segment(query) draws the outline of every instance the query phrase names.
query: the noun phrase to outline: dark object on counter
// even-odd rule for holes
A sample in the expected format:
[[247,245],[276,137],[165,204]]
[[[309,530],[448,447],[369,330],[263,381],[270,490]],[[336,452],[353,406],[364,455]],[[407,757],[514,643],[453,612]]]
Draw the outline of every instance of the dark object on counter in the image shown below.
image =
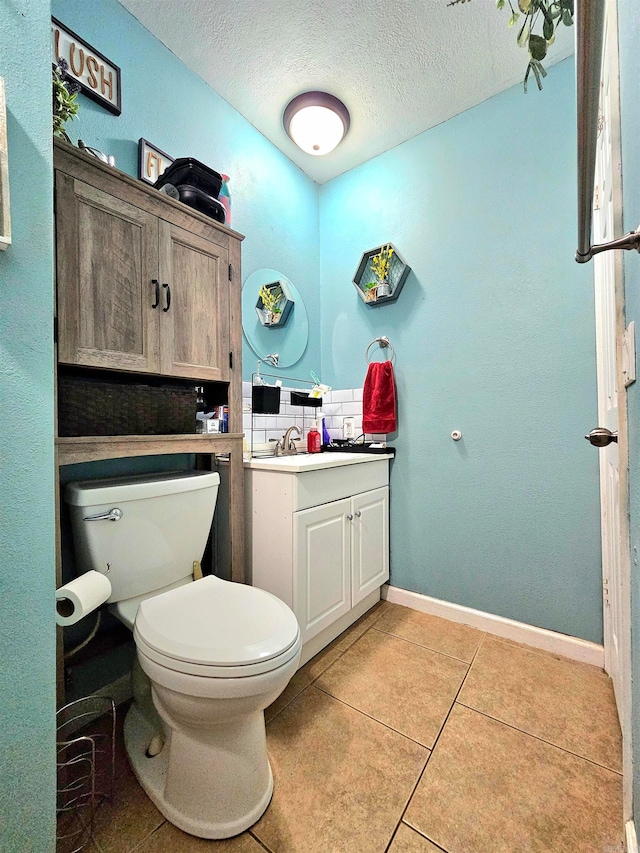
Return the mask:
[[178,158],[163,173],[154,184],[156,189],[161,189],[164,184],[170,183],[179,188],[183,185],[198,189],[207,195],[217,200],[222,184],[222,175],[194,158]]
[[194,387],[183,388],[163,385],[149,385],[142,383],[101,380],[61,374],[58,380],[58,430],[60,436],[176,434],[190,434],[195,432],[195,419],[197,394]]
[[372,442],[356,442],[346,439],[333,439],[332,442],[324,447],[324,452],[339,452],[377,454],[390,454],[395,456],[395,447],[391,446],[381,447],[372,447]]
[[254,385],[252,388],[252,412],[255,414],[279,414],[280,406],[281,387],[277,387],[262,385]]
[[181,185],[176,188],[180,201],[192,208],[210,217],[219,222],[224,224],[225,220],[225,210],[223,205],[216,199],[196,187],[185,185]]
[[292,406],[305,406],[317,408],[322,405],[322,398],[311,398],[308,393],[291,391],[290,394],[290,401]]

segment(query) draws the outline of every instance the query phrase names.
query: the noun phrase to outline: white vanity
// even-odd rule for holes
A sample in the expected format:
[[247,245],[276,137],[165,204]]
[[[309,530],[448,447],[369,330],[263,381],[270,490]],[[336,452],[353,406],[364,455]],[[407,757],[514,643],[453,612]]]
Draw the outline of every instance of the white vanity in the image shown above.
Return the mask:
[[392,456],[349,453],[323,453],[254,459],[245,462],[246,537],[247,577],[253,585],[271,592],[291,607],[299,622],[303,641],[301,666],[380,600],[380,586],[389,579],[389,460]]

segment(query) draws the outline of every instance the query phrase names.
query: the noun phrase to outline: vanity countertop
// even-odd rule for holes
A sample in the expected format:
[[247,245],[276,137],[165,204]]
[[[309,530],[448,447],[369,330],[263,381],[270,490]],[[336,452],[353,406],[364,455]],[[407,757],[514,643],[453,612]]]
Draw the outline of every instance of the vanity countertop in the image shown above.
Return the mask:
[[382,459],[393,459],[393,453],[378,454],[339,452],[309,454],[301,453],[290,456],[252,458],[244,462],[244,467],[253,470],[263,470],[277,472],[296,473],[340,467],[349,465],[370,463]]

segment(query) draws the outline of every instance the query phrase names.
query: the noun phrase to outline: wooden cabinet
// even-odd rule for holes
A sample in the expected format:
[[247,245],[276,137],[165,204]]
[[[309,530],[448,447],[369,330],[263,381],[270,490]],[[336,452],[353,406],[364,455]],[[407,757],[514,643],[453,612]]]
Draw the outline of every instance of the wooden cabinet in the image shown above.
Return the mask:
[[229,433],[214,435],[137,435],[56,437],[57,464],[171,453],[194,453],[204,466],[214,453],[230,455],[227,517],[231,547],[232,578],[244,579],[244,516],[242,452],[241,353],[242,345],[240,251],[242,236],[56,138],[54,148],[56,228],[57,354],[59,364],[82,368],[99,368],[113,373],[130,374],[129,381],[135,383],[152,374],[218,384],[216,395],[229,406]]
[[141,189],[95,169],[92,183],[81,179],[87,165],[81,160],[82,169],[56,170],[58,357],[59,363],[210,381],[229,381],[230,371],[230,232],[203,223],[184,206],[178,218],[173,207],[154,190],[157,200]]
[[56,199],[58,342],[58,360],[62,363],[141,372],[159,372],[159,325],[157,313],[152,307],[155,287],[151,282],[158,277],[158,247],[159,233],[157,217],[125,201],[59,171],[56,176]]
[[160,318],[161,374],[214,381],[227,381],[229,372],[229,262],[227,250],[169,222],[160,221],[160,304],[157,311]]
[[283,460],[253,460],[245,463],[246,531],[248,564],[247,573],[254,585],[271,592],[291,607],[299,622],[303,641],[302,662],[306,662],[371,607],[380,598],[380,587],[389,579],[389,510],[388,459],[358,455],[354,463],[308,471],[296,471],[296,462],[292,459],[290,471],[284,471]]

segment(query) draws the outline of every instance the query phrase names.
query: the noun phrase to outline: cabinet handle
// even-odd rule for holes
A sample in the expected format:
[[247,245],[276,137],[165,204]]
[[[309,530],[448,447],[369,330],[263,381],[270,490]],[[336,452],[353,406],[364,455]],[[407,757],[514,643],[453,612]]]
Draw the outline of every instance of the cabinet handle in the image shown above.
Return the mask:
[[152,279],[151,282],[155,288],[155,300],[151,306],[154,310],[158,307],[160,299],[159,282],[157,279]]
[[346,516],[349,521],[352,521],[353,519],[353,515],[351,514],[347,514],[347,516]]
[[163,283],[163,288],[166,289],[166,306],[162,309],[165,313],[169,310],[171,303],[171,292],[170,287],[168,283]]
[[356,511],[355,513],[356,517],[360,518],[362,513],[360,512],[362,511]]

